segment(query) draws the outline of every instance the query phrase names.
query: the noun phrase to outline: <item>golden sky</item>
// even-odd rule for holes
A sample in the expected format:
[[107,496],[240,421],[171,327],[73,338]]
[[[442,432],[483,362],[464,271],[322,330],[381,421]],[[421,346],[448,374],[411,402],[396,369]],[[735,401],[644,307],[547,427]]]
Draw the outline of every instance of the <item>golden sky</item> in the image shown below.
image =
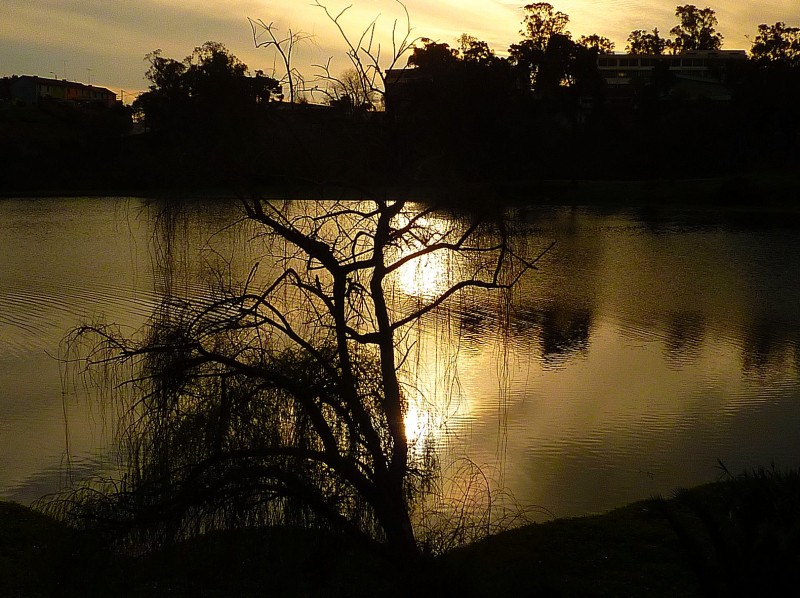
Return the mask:
[[[222,42],[252,69],[272,70],[271,54],[254,48],[247,17],[272,21],[284,31],[289,27],[314,36],[295,52],[297,65],[309,78],[316,71],[310,66],[334,56],[336,68],[344,69],[343,47],[333,26],[310,0],[87,0],[2,0],[0,7],[0,76],[15,74],[65,77],[129,92],[146,89],[144,55],[160,47],[166,56],[182,59],[196,46],[210,40]],[[428,37],[451,44],[462,31],[483,39],[500,54],[518,40],[523,2],[503,0],[406,0],[415,37]],[[657,27],[665,35],[676,22],[674,15],[676,0],[556,0],[551,4],[571,17],[569,29],[576,36],[598,33],[614,40],[617,51],[624,51],[626,37],[631,30]],[[788,25],[800,26],[800,0],[720,0],[710,5],[717,13],[725,49],[750,48],[746,35],[754,35],[758,24],[785,21]],[[384,54],[389,51],[391,26],[397,18],[399,31],[404,29],[404,13],[396,0],[329,0],[329,7],[334,14],[352,2],[353,6],[341,19],[347,31],[356,36],[378,14]]]

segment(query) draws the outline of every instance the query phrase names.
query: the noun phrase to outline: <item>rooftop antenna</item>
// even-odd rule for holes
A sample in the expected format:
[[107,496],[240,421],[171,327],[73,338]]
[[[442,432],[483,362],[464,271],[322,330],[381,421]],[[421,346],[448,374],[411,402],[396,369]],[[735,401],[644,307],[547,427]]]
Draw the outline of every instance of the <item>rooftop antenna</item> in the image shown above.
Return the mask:
[[92,68],[87,68],[86,71],[87,69],[88,82],[87,80],[88,85],[91,85],[91,74],[93,70]]

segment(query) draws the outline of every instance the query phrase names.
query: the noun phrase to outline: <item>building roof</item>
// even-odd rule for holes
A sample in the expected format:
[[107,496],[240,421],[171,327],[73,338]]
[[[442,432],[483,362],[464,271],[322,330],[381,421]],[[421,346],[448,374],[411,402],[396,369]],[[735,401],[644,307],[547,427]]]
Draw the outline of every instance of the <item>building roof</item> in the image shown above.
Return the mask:
[[102,102],[110,105],[117,101],[117,93],[106,88],[68,80],[30,75],[15,75],[0,79],[0,90],[4,97],[15,99],[30,103],[49,97],[60,100],[83,102]]
[[82,89],[102,92],[116,96],[116,93],[106,88],[69,80],[36,76],[37,75],[14,75],[9,78],[12,82],[16,80],[22,81],[29,80],[52,87],[59,87],[73,89]]

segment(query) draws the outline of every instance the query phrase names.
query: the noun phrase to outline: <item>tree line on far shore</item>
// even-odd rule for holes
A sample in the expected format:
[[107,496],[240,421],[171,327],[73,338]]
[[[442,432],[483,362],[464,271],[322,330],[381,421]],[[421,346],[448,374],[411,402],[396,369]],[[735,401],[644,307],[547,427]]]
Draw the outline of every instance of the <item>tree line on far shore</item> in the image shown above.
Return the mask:
[[[713,74],[728,96],[724,99],[685,94],[665,60],[655,60],[651,74],[631,79],[622,99],[613,93],[598,66],[599,58],[614,51],[614,42],[597,32],[575,38],[568,29],[569,16],[544,1],[524,6],[520,40],[509,47],[507,56],[500,56],[485,42],[465,32],[454,46],[427,38],[410,39],[411,26],[388,61],[362,42],[374,32],[374,23],[352,41],[336,16],[328,16],[339,27],[352,68],[334,76],[327,63],[321,76],[309,81],[294,67],[290,57],[304,38],[290,30],[283,35],[262,21],[252,21],[254,43],[282,58],[282,72],[253,72],[220,43],[206,42],[183,61],[165,57],[157,50],[148,55],[150,88],[132,104],[133,115],[148,134],[126,137],[97,158],[108,163],[97,183],[141,187],[231,185],[275,185],[298,180],[354,184],[469,185],[475,182],[522,181],[540,178],[641,178],[710,175],[793,164],[799,156],[800,110],[794,100],[800,91],[800,28],[781,23],[758,25],[747,60],[728,61]],[[657,28],[631,31],[624,51],[653,58],[722,49],[715,10],[686,4],[676,8],[677,23],[664,38]],[[51,164],[69,187],[70,169],[79,166],[80,154]],[[36,150],[23,158],[11,155],[25,170],[38,158]],[[14,120],[8,108],[0,113],[1,120]]]

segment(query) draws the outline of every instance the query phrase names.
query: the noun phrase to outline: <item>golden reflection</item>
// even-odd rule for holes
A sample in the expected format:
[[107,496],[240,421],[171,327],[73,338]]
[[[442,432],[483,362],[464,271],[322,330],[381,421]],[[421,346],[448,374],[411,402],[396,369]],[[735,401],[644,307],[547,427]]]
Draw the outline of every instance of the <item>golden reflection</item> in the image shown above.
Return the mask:
[[427,451],[433,450],[441,457],[453,441],[451,425],[457,420],[470,416],[470,406],[462,394],[458,371],[454,366],[459,346],[448,329],[440,322],[435,322],[429,329],[415,328],[408,340],[413,343],[413,351],[402,373],[404,380],[403,388],[407,399],[405,418],[405,431],[412,455],[417,458],[424,457]]
[[[426,297],[432,297],[446,290],[451,282],[450,272],[453,268],[453,256],[451,251],[444,249],[422,254],[403,265],[398,271],[398,282],[400,290],[406,295],[419,298]],[[452,233],[452,224],[442,219],[429,217],[417,219],[415,224],[419,228],[420,234],[413,236],[410,241],[400,247],[396,259],[400,260],[422,250],[433,243],[447,240]],[[406,216],[400,215],[399,227],[407,226],[410,222]]]
[[400,288],[405,294],[416,297],[431,297],[446,289],[448,285],[448,273],[445,256],[436,253],[423,256],[406,264],[398,271]]
[[426,409],[421,398],[415,398],[409,401],[405,417],[405,428],[406,436],[410,445],[414,446],[423,439],[428,438],[431,434],[435,426],[432,425],[434,419],[430,410]]
[[[412,454],[421,458],[429,450],[441,451],[450,441],[447,431],[448,421],[460,414],[463,408],[455,363],[457,363],[459,327],[441,312],[431,312],[416,326],[410,329],[402,341],[407,350],[404,371],[404,390],[408,401],[405,416],[405,431]],[[463,223],[427,214],[420,216],[411,212],[398,215],[395,228],[413,227],[413,234],[403,235],[404,244],[397,246],[394,261],[408,260],[395,273],[396,290],[405,298],[417,303],[415,308],[434,301],[451,287],[458,273],[465,268],[464,256],[450,248],[464,232]],[[398,297],[394,308],[402,312],[408,306],[403,299]]]
[[451,414],[446,414],[436,400],[430,400],[421,392],[409,398],[405,415],[405,429],[407,441],[413,454],[418,457],[422,457],[427,449],[443,449],[443,444],[446,440],[445,434],[447,419]]

